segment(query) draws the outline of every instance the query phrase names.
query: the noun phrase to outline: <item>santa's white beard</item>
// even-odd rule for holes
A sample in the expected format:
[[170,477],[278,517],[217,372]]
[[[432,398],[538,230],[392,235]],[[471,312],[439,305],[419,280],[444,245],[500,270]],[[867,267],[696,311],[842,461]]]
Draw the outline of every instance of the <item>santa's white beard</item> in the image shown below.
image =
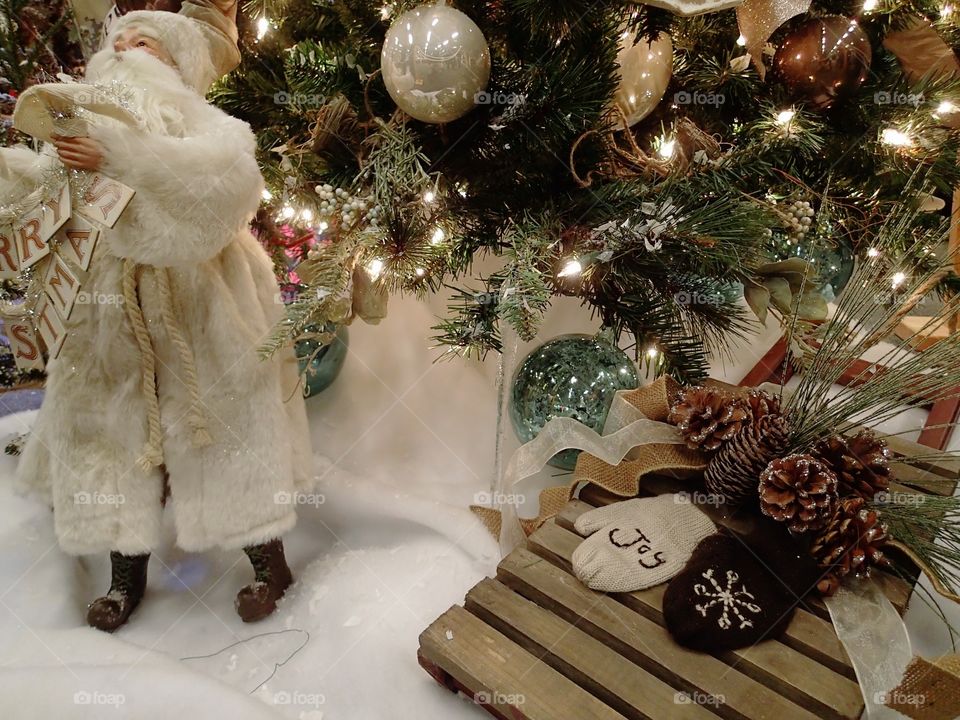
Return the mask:
[[89,83],[107,85],[118,82],[130,91],[132,105],[142,119],[145,129],[171,135],[181,135],[184,119],[182,109],[197,101],[198,97],[183,81],[177,70],[144,51],[135,49],[118,53],[111,49],[104,49],[94,55],[87,64],[85,79]]

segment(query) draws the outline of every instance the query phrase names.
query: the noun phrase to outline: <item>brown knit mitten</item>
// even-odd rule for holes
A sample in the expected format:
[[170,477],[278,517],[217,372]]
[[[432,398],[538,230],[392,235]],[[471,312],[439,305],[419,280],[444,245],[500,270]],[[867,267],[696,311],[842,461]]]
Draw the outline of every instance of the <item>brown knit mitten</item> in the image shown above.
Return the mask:
[[783,528],[760,522],[758,529],[750,535],[738,537],[725,530],[707,538],[697,547],[683,571],[669,583],[663,599],[664,616],[668,630],[678,643],[690,648],[711,652],[716,652],[750,646],[763,640],[778,637],[789,623],[802,598],[815,587],[819,572],[811,557],[792,541]]

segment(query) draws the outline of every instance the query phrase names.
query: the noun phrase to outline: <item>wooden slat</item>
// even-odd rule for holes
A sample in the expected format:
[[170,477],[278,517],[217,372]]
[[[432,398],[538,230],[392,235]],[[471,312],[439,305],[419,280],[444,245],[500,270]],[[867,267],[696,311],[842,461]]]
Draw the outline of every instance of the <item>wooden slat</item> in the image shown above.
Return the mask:
[[[799,608],[784,633],[782,642],[809,657],[852,680],[856,679],[855,673],[844,648],[833,629],[829,621]],[[571,501],[556,518],[557,525],[575,534],[573,523],[580,514],[594,508],[590,505],[579,501]]]
[[785,337],[781,337],[765,355],[741,381],[740,385],[746,387],[755,387],[766,382],[771,381],[780,373],[783,368],[787,352],[787,342]]
[[472,589],[466,597],[466,608],[535,656],[541,659],[627,717],[655,720],[661,718],[703,720],[717,717],[700,705],[679,702],[678,692],[665,683],[649,674],[588,634],[514,592],[496,580],[486,579]]
[[[769,640],[750,647],[732,651],[719,656],[735,668],[824,718],[843,718],[856,717],[863,708],[862,695],[856,682],[844,677],[798,651],[776,640]],[[582,541],[581,537],[549,521],[530,537],[527,545],[537,554],[556,562],[569,571],[572,553]],[[617,593],[612,597],[660,625],[664,624],[662,602],[665,586],[661,585],[649,589],[631,593]]]
[[952,436],[955,425],[960,417],[960,389],[956,389],[952,396],[938,401],[932,407],[925,427],[918,440],[921,445],[925,445],[942,450],[946,448]]
[[630,609],[607,594],[591,591],[565,570],[525,549],[515,550],[498,568],[498,578],[502,583],[577,626],[673,687],[697,697],[714,698],[718,704],[706,706],[722,717],[739,719],[811,720],[822,717],[803,708],[711,655],[686,649],[675,643],[664,628]]
[[624,720],[623,716],[461,607],[453,606],[420,635],[420,652],[424,659],[440,668],[454,678],[460,686],[468,688],[476,694],[485,693],[490,706],[502,717],[532,720],[554,720],[567,717],[570,708],[576,708],[577,720]]

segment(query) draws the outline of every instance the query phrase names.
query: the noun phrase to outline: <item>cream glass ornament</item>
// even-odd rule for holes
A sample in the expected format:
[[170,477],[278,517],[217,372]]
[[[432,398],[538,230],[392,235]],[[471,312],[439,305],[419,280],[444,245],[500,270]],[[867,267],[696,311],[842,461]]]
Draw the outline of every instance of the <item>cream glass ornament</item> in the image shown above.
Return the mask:
[[441,4],[420,6],[399,16],[387,32],[381,55],[381,69],[385,85],[391,97],[401,109],[415,119],[430,123],[446,123],[460,118],[485,99],[484,91],[489,80],[491,59],[487,42],[477,25],[462,12]]
[[668,34],[662,32],[653,43],[648,43],[642,38],[634,45],[635,33],[625,29],[620,36],[620,48],[617,58],[620,76],[620,83],[614,97],[615,102],[625,115],[628,125],[632,126],[651,113],[663,97],[672,76],[672,41]]

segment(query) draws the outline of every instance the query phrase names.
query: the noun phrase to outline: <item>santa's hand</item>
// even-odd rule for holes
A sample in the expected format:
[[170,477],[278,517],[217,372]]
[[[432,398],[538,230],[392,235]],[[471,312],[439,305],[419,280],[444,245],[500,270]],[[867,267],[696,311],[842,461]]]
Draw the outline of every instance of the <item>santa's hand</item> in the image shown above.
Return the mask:
[[99,171],[104,158],[102,148],[98,142],[88,137],[67,137],[55,135],[52,138],[61,162],[69,168],[78,170]]

